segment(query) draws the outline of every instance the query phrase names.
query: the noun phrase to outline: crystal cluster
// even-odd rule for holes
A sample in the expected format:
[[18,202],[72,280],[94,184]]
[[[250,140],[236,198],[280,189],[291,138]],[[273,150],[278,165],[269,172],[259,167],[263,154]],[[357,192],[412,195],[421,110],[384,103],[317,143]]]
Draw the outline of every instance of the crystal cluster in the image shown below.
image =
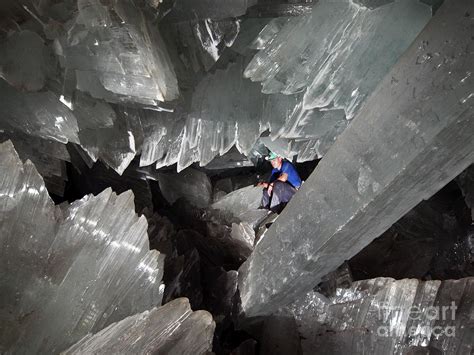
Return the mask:
[[135,215],[132,192],[127,192],[118,196],[109,189],[96,196],[88,196],[69,205],[55,206],[49,196],[42,179],[31,162],[22,163],[9,140],[0,145],[0,218],[1,270],[0,283],[2,291],[1,305],[3,329],[0,342],[2,352],[60,352],[90,332],[97,332],[112,323],[160,304],[164,288],[161,284],[164,257],[157,251],[149,251],[146,218]]
[[[225,154],[234,143],[242,154],[248,155],[261,133],[268,129],[271,133],[270,137],[261,142],[291,160],[295,155],[300,163],[323,156],[367,98],[431,17],[430,9],[425,4],[399,1],[373,10],[356,5],[349,1],[340,3],[329,2],[316,3],[310,15],[289,19],[285,18],[272,20],[251,42],[244,40],[253,29],[261,27],[261,23],[242,23],[243,29],[235,42],[235,50],[246,56],[248,47],[260,50],[244,70],[245,75],[255,81],[263,81],[265,95],[258,94],[259,87],[240,77],[246,62],[243,56],[225,69],[218,69],[204,77],[197,86],[192,97],[191,109],[186,119],[186,125],[178,161],[179,170],[198,160],[203,167],[219,154]],[[307,104],[309,94],[326,103],[322,104]],[[338,21],[321,21],[325,18],[334,18],[337,13]],[[301,41],[301,33],[312,33],[306,37]],[[327,38],[328,32],[333,37]]]
[[2,98],[2,103],[0,107],[1,120],[0,118],[1,129],[8,131],[12,130],[22,132],[29,135],[64,143],[70,142],[79,143],[78,132],[78,126],[76,118],[71,110],[60,102],[57,96],[50,91],[31,92],[23,93],[15,89],[2,80],[0,80],[0,94]]
[[[270,120],[271,138],[264,142],[271,149],[290,159],[296,156],[298,161],[302,162],[322,157],[362,106],[368,97],[415,38],[431,17],[430,7],[418,2],[398,1],[373,9],[348,1],[318,1],[308,15],[287,19],[275,19],[264,28],[253,43],[253,47],[259,50],[245,69],[244,75],[254,81],[262,82],[262,92],[276,97],[269,98]],[[274,119],[287,112],[287,117],[283,117],[284,126],[280,126]],[[282,93],[289,96],[284,100],[275,93]]]
[[324,349],[332,354],[362,354],[366,353],[393,354],[405,354],[411,351],[422,351],[465,354],[469,354],[473,351],[474,331],[470,316],[474,310],[472,299],[474,295],[474,278],[468,278],[457,280],[423,282],[413,279],[394,280],[387,277],[354,282],[349,288],[339,288],[336,294],[328,299],[315,292],[310,292],[289,307],[297,322],[297,328],[300,334],[303,353],[311,354],[316,349]]
[[313,8],[311,14],[290,19],[271,39],[261,45],[261,52],[254,57],[245,70],[245,76],[255,81],[262,81],[263,92],[293,94],[304,91],[303,108],[307,110],[316,108],[335,109],[344,109],[348,120],[352,118],[365,100],[387,73],[399,57],[409,46],[431,17],[430,8],[422,3],[408,0],[397,1],[372,10],[356,5],[352,0],[336,1],[323,0],[316,3]]
[[[307,7],[302,16],[271,19],[234,19],[255,5],[256,1],[237,1],[225,5],[209,0],[197,5],[185,0],[177,1],[171,9],[154,1],[128,1],[78,0],[59,4],[41,3],[27,9],[36,25],[11,33],[2,41],[0,65],[2,76],[0,91],[7,100],[1,107],[1,127],[13,141],[16,131],[64,143],[77,143],[92,162],[100,160],[122,175],[137,154],[141,154],[140,165],[161,167],[176,164],[179,172],[197,161],[203,167],[236,146],[240,153],[250,157],[261,142],[291,159],[295,156],[301,162],[323,156],[383,77],[430,18],[429,7],[421,3],[404,0],[381,6],[360,6],[349,1],[336,2],[322,1]],[[260,93],[260,85],[242,77],[243,73],[255,81],[263,81],[265,94]],[[258,142],[258,137],[267,130],[271,133],[267,141]],[[34,61],[23,48],[33,48],[37,54]],[[291,7],[305,4],[285,4]],[[155,19],[162,21],[157,27]]]
[[13,136],[10,134],[0,133],[0,143],[10,139],[22,161],[30,160],[43,178],[46,186],[49,192],[58,196],[62,196],[64,191],[65,185],[68,179],[67,174],[66,162],[71,162],[71,157],[65,145],[55,141],[42,139],[24,134],[16,131]]
[[179,71],[179,64],[177,71],[182,86],[187,84],[191,86],[188,82],[199,80],[202,71],[206,72],[212,69],[223,53],[226,48],[231,47],[239,34],[240,28],[240,21],[235,19],[214,20],[207,18],[208,19],[189,21],[179,21],[175,23],[167,23],[162,27],[162,31],[167,40],[172,42],[177,51],[182,53],[180,57],[176,59],[175,65],[181,63],[183,67],[188,73],[188,77]]
[[[26,29],[9,34],[1,43],[2,58],[0,62],[1,75],[5,80],[0,80],[0,90],[4,99],[0,109],[1,118],[0,127],[14,142],[22,139],[17,137],[21,133],[63,143],[78,143],[92,162],[101,160],[122,175],[143,144],[143,128],[136,110],[111,104],[120,103],[157,109],[163,102],[178,98],[177,80],[165,44],[150,21],[134,2],[122,1],[110,3],[93,0],[79,0],[74,4],[42,4],[34,7],[45,18],[50,18],[48,23],[42,22],[29,7],[24,7],[42,25],[36,33]],[[52,165],[61,165],[61,160],[53,159]],[[41,160],[41,156],[31,157],[35,161]],[[35,52],[35,57],[30,55],[31,50]]]
[[101,98],[111,102],[120,102],[135,103],[156,108],[162,102],[176,99],[179,94],[175,73],[164,43],[158,32],[151,24],[133,2],[120,0],[107,5],[99,0],[78,0],[78,14],[72,27],[68,30],[67,37],[59,41],[57,51],[63,58],[67,78],[75,80],[77,90],[90,93],[94,98]]

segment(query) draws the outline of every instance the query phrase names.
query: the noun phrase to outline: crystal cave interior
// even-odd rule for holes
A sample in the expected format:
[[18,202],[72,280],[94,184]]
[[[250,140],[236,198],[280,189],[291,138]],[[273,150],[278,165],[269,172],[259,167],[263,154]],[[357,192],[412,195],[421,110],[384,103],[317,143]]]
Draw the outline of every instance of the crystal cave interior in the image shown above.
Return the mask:
[[[474,354],[474,76],[474,0],[1,0],[0,13],[0,354]],[[268,180],[272,168],[265,158],[272,152],[293,163],[304,182],[280,214],[261,208],[262,189],[256,183]]]

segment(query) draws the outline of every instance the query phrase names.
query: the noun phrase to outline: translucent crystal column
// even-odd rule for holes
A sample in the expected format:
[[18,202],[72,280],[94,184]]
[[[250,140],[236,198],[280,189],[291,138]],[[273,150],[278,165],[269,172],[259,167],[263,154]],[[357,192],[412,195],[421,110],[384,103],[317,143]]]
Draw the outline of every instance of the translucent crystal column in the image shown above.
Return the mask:
[[132,316],[113,324],[96,334],[87,336],[82,339],[63,354],[142,354],[160,353],[177,354],[204,354],[211,351],[215,325],[210,313],[203,311],[192,311],[188,299],[179,298],[161,307]]

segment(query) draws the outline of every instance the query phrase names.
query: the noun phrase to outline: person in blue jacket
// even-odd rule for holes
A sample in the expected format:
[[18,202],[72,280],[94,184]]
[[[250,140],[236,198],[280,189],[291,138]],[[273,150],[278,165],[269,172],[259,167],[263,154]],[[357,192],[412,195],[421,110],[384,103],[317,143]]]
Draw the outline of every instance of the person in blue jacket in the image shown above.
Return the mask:
[[280,213],[296,192],[300,187],[302,183],[301,179],[294,165],[273,152],[272,151],[266,159],[270,162],[273,168],[272,173],[268,182],[259,183],[258,186],[263,187],[263,193],[261,207],[272,210],[273,212]]

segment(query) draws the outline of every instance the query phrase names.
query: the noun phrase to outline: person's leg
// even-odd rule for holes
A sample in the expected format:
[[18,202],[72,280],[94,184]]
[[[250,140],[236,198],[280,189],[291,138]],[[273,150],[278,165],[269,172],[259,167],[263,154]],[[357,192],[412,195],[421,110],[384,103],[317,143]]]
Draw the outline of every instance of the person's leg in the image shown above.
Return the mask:
[[270,203],[271,197],[269,196],[267,188],[266,187],[263,191],[261,203],[261,207],[268,209],[270,209]]
[[297,191],[289,184],[281,181],[276,181],[273,188],[271,201],[269,206],[272,211],[279,213],[283,208],[290,200]]

